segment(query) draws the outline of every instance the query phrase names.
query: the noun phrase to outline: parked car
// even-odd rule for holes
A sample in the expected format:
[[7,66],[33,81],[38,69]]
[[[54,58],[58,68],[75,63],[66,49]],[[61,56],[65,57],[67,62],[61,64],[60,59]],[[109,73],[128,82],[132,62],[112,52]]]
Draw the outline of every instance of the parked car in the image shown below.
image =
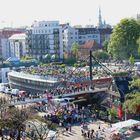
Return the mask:
[[68,104],[68,103],[72,103],[73,102],[73,98],[54,98],[56,99],[52,99],[52,102],[55,104],[59,104],[57,105],[64,106]]
[[11,94],[11,89],[9,88],[5,88],[5,91],[3,91],[7,94]]

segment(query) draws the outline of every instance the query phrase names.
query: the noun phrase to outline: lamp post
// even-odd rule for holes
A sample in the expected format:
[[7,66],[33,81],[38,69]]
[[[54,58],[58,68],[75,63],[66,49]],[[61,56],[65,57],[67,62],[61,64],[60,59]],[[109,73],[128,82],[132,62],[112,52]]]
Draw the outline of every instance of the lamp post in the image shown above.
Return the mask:
[[92,78],[93,80],[92,71],[92,51],[90,49],[90,55],[89,59],[90,65],[89,63],[90,76],[90,88],[92,88]]

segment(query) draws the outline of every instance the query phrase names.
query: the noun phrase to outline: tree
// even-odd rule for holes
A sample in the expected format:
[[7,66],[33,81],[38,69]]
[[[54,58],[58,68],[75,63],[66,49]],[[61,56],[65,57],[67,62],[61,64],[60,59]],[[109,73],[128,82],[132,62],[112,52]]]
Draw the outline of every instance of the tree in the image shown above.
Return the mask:
[[134,76],[133,79],[134,80],[130,82],[130,89],[133,89],[133,92],[130,93],[125,96],[125,101],[123,105],[123,107],[127,112],[128,113],[136,114],[140,114],[140,87],[139,89],[140,85],[140,80],[138,76]]
[[102,60],[107,60],[109,58],[109,54],[107,52],[101,51],[95,51],[93,52],[93,56],[94,56],[99,59]]
[[117,109],[116,111],[115,107],[111,107],[113,108],[108,108],[108,111],[107,109],[110,119],[111,120],[115,119],[115,118],[117,115]]
[[46,140],[48,136],[50,129],[52,130],[56,130],[57,125],[53,123],[50,121],[46,120],[46,119],[41,117],[37,115],[36,115],[32,117],[33,118],[26,122],[27,126],[28,125],[26,130],[27,130],[28,137],[32,140]]
[[126,95],[124,104],[123,105],[124,110],[128,112],[126,113],[131,113],[137,115],[135,114],[140,114],[140,92],[133,92],[135,93],[131,93],[127,95]]
[[140,36],[137,41],[138,47],[138,54],[140,57]]
[[131,55],[129,58],[129,62],[132,66],[134,63],[134,57]]
[[77,57],[79,45],[77,43],[73,43],[71,49],[72,54],[77,61]]
[[22,60],[26,60],[24,61],[29,60],[33,59],[32,56],[29,56],[27,55],[23,57]]
[[21,132],[25,127],[25,121],[30,117],[28,116],[32,116],[31,111],[26,109],[18,110],[20,109],[14,108],[9,108],[5,110],[4,115],[6,117],[1,118],[1,127],[4,128],[11,130],[17,130],[18,132],[17,140],[20,140],[21,138]]
[[0,116],[1,120],[3,117],[3,111],[5,107],[8,102],[5,97],[1,97],[0,100],[0,114],[1,112]]
[[103,50],[107,52],[108,48],[108,46],[109,40],[105,40],[103,43]]
[[128,59],[132,54],[135,57],[137,57],[138,53],[138,49],[137,40],[140,34],[140,26],[137,22],[136,20],[132,19],[122,19],[114,28],[112,34],[111,34],[108,46],[108,51],[114,58],[119,59]]

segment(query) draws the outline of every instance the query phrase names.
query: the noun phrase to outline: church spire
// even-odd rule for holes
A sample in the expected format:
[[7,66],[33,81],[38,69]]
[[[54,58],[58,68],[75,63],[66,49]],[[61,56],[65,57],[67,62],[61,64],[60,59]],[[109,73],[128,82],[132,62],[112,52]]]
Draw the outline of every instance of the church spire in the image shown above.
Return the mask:
[[99,13],[98,22],[98,26],[101,27],[102,27],[103,23],[102,25],[102,19],[101,12],[101,8],[99,6]]

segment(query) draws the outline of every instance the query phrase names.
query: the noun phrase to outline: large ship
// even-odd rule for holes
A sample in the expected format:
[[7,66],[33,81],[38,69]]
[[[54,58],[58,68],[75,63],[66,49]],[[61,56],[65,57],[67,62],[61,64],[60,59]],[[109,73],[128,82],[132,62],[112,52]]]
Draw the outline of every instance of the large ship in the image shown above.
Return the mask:
[[64,88],[71,86],[75,87],[82,86],[82,87],[85,86],[93,85],[95,87],[107,87],[111,84],[112,80],[112,78],[111,76],[103,77],[94,77],[92,81],[91,81],[89,77],[84,77],[66,78],[67,79],[58,78],[50,76],[46,77],[44,76],[28,74],[23,72],[12,71],[8,73],[8,77],[9,83],[11,88],[16,88],[22,90],[24,90],[31,93],[42,93],[48,89],[61,88],[61,87]]

